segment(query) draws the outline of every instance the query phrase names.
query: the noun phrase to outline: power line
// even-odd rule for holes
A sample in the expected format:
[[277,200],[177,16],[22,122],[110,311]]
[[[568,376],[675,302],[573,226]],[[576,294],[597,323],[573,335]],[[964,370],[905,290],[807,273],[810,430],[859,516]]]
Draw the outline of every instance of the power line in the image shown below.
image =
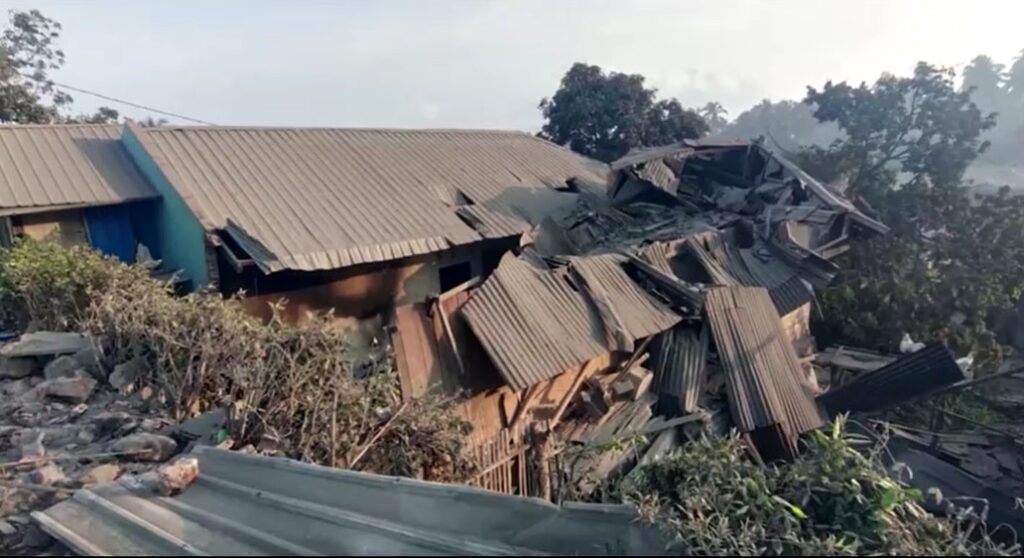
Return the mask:
[[[94,96],[102,99],[144,110],[154,113],[206,125],[216,125],[210,122],[162,110],[121,99],[84,89],[53,81],[49,81],[50,84],[76,92]],[[22,74],[24,77],[35,80],[33,77]]]

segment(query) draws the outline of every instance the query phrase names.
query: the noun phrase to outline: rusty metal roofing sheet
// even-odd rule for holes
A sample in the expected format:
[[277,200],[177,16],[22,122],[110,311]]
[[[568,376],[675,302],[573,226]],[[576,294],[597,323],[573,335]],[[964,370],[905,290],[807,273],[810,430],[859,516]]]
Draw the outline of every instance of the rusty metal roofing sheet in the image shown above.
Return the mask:
[[623,505],[591,504],[554,505],[541,500],[500,494],[469,486],[434,483],[333,469],[281,458],[266,457],[201,447],[192,454],[199,459],[199,478],[180,495],[169,498],[147,492],[127,478],[84,491],[32,517],[48,532],[82,555],[235,555],[566,555],[649,554],[659,550],[657,533],[640,525],[632,509]]
[[942,344],[934,344],[914,353],[906,355],[883,367],[863,373],[851,382],[821,395],[818,399],[830,413],[872,411],[890,407],[912,398],[965,379],[964,373],[947,347]]
[[[657,300],[635,283],[625,271],[623,264],[627,258],[613,254],[597,255],[570,258],[570,269],[578,274],[586,292],[599,308],[608,307],[621,328],[630,337],[632,342],[669,329],[680,321],[681,317]],[[631,350],[630,346],[622,350]]]
[[120,142],[121,128],[117,125],[18,125],[14,126],[0,126],[0,215],[43,211],[47,209],[118,204],[130,201],[158,197],[157,193],[137,171]]
[[705,308],[720,360],[726,373],[727,391],[734,420],[740,430],[750,432],[760,429],[778,427],[791,441],[798,434],[821,426],[823,422],[821,414],[806,385],[793,346],[787,341],[777,312],[765,288],[737,287],[718,287],[710,290],[707,295]]
[[456,190],[475,204],[501,210],[510,190],[546,192],[563,186],[572,177],[602,182],[608,167],[526,133],[480,131],[199,127],[133,128],[153,160],[208,230],[224,229],[230,220],[250,237],[261,256],[258,263],[264,271],[330,269],[433,252],[479,240],[481,236],[458,218],[437,192]]
[[489,355],[503,377],[514,389],[524,389],[607,352],[605,331],[597,312],[578,289],[570,285],[567,273],[539,267],[511,254],[506,254],[495,271],[474,293],[462,309],[462,315]]
[[456,208],[456,212],[459,217],[483,237],[489,239],[497,239],[518,236],[530,229],[530,225],[525,221],[517,217],[501,211],[492,210],[480,205],[465,205]]
[[662,397],[671,399],[676,405],[677,411],[687,414],[697,412],[706,379],[706,364],[709,341],[707,326],[698,328],[688,325],[679,325],[659,335],[651,345],[651,367],[655,375],[654,390]]

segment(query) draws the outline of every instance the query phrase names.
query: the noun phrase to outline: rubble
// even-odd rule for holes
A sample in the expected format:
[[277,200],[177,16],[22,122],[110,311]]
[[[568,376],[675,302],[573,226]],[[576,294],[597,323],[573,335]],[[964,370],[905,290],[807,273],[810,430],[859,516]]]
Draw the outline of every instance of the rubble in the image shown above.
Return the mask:
[[14,358],[25,357],[40,357],[66,355],[71,355],[90,347],[90,341],[80,333],[50,332],[41,331],[21,335],[18,340],[0,347],[0,357]]
[[32,374],[37,364],[33,357],[0,357],[0,379],[14,379],[23,378]]
[[54,380],[60,378],[68,378],[73,376],[75,372],[82,369],[78,360],[70,356],[59,356],[44,367],[44,377],[48,380]]
[[119,439],[110,447],[113,452],[128,454],[138,460],[157,462],[165,461],[174,455],[178,448],[178,444],[172,438],[158,434],[138,433]]
[[79,484],[83,486],[90,486],[112,482],[120,476],[122,469],[119,465],[113,464],[104,464],[93,467],[82,474],[78,479]]
[[61,377],[46,380],[36,386],[33,391],[37,398],[46,397],[51,397],[76,403],[84,402],[90,397],[97,385],[97,381],[86,373],[69,377]]

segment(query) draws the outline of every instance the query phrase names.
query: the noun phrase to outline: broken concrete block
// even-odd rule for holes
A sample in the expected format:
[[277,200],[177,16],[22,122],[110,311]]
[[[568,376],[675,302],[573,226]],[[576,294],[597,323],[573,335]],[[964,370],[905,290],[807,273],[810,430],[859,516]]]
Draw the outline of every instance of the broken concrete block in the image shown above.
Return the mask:
[[62,399],[77,403],[85,402],[93,392],[97,384],[96,380],[87,376],[73,376],[75,377],[58,378],[51,380],[47,380],[35,387],[35,389],[40,395]]
[[170,458],[177,450],[178,444],[171,438],[157,434],[141,433],[128,436],[116,441],[111,448],[113,452],[131,453],[133,458],[142,461],[162,462]]
[[146,372],[147,366],[145,360],[137,357],[127,362],[116,365],[108,378],[110,385],[116,389],[123,390],[133,385]]
[[52,538],[35,525],[29,524],[24,528],[21,541],[20,546],[24,548],[39,549],[47,547],[53,543],[54,539]]
[[17,532],[16,528],[8,522],[0,520],[0,536],[10,536],[16,534]]
[[0,357],[0,379],[17,379],[26,377],[34,373],[37,364],[35,359],[31,357],[20,358],[12,357]]
[[29,391],[34,387],[28,378],[21,378],[21,379],[5,382],[0,390],[0,394],[14,398],[23,395]]
[[73,354],[89,346],[89,341],[82,335],[78,333],[44,332],[36,332],[22,335],[17,341],[0,348],[0,356],[9,357],[50,356]]
[[185,490],[188,486],[194,482],[198,475],[199,471],[198,460],[193,457],[184,457],[178,459],[171,463],[159,467],[156,472],[159,479],[158,489],[158,493],[165,497],[177,494]]
[[76,370],[80,369],[80,364],[77,360],[70,356],[61,356],[48,363],[44,368],[44,377],[48,380],[73,376]]
[[83,486],[90,486],[104,484],[112,482],[118,478],[122,471],[121,467],[115,464],[103,464],[90,469],[80,476],[78,480]]
[[56,464],[51,462],[40,466],[31,473],[31,479],[35,484],[46,485],[56,484],[65,480],[65,475],[62,469]]

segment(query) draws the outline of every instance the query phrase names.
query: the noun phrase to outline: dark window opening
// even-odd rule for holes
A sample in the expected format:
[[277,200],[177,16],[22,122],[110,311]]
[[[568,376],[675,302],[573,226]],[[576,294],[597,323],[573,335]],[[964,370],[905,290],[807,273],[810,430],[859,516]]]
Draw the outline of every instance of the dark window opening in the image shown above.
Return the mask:
[[473,278],[472,268],[470,262],[464,262],[440,268],[439,272],[440,280],[440,288],[441,292],[446,292],[462,284],[467,282]]

